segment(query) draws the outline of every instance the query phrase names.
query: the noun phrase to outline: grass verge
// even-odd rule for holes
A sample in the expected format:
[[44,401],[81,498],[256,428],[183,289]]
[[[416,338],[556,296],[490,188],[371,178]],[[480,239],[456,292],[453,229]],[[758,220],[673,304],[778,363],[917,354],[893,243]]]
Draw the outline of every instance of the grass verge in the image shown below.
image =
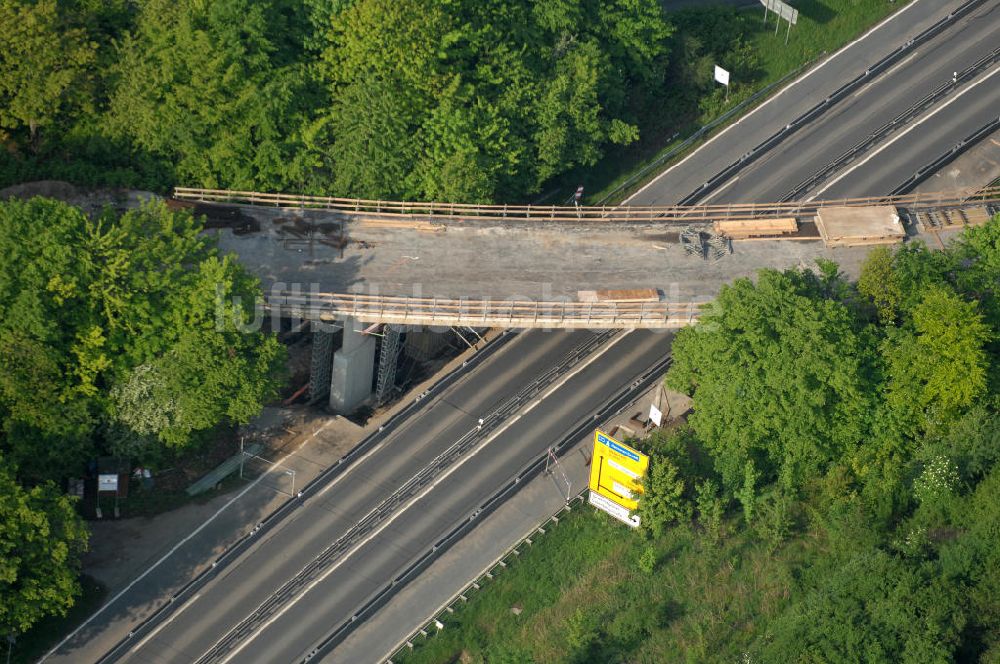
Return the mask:
[[742,532],[713,541],[686,526],[676,527],[653,543],[588,507],[569,514],[467,602],[443,619],[444,629],[418,641],[414,650],[393,659],[398,664],[431,664],[461,662],[735,662],[741,659],[765,622],[786,607],[801,563],[808,559],[812,545],[805,538],[790,542],[776,552]]

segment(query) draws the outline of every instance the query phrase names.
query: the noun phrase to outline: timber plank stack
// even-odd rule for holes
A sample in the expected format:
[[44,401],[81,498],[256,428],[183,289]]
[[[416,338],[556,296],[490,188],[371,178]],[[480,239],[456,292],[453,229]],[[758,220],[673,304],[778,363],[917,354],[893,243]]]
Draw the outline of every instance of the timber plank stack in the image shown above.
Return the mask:
[[785,218],[767,218],[724,220],[715,221],[713,225],[716,234],[725,236],[734,240],[774,237],[796,233],[798,229],[798,221],[793,217]]

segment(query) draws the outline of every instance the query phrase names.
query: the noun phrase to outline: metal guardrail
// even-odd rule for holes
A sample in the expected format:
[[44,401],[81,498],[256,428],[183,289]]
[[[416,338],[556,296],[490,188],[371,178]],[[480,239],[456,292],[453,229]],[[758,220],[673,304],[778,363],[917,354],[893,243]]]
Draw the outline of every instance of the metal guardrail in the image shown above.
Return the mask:
[[436,396],[501,349],[516,336],[516,332],[505,331],[455,370],[448,374],[392,417],[382,426],[359,443],[302,489],[301,496],[290,497],[255,527],[214,559],[211,565],[186,584],[105,653],[95,664],[107,664],[117,661],[126,654],[127,650],[146,637],[210,581],[220,574],[270,530],[274,528],[312,496],[323,490],[327,485],[338,477],[382,439],[390,435],[419,411],[427,400]]
[[[897,129],[905,125],[955,90],[957,85],[972,79],[991,65],[1000,60],[1000,46],[992,52],[957,75],[953,81],[942,85],[881,126],[861,141],[844,152],[819,171],[799,183],[781,198],[782,202],[793,200],[813,187],[844,166],[852,162]],[[912,189],[895,189],[890,193],[894,195],[904,194]],[[954,152],[948,152],[949,157],[954,157]]]
[[232,205],[264,206],[291,209],[322,210],[343,214],[349,218],[393,220],[392,228],[425,227],[428,220],[458,223],[493,222],[508,225],[524,222],[538,224],[543,222],[574,223],[682,225],[715,221],[754,218],[805,217],[814,215],[819,208],[829,206],[864,207],[876,205],[894,205],[898,207],[937,207],[958,205],[973,197],[1000,200],[1000,188],[891,196],[874,196],[828,200],[767,203],[745,203],[702,205],[647,206],[586,206],[476,205],[389,201],[370,201],[299,195],[187,188],[176,188],[174,197],[184,200]]
[[468,601],[474,591],[479,591],[502,570],[507,568],[511,562],[519,557],[525,546],[533,546],[535,540],[538,536],[547,534],[548,530],[558,525],[564,514],[572,511],[574,503],[582,503],[588,490],[585,486],[581,491],[576,494],[561,508],[544,520],[533,527],[530,532],[496,558],[459,592],[452,596],[449,600],[432,612],[431,617],[404,639],[394,646],[384,664],[392,664],[399,655],[407,650],[412,650],[419,636],[428,638],[442,621],[455,612],[455,607]]
[[1000,117],[992,120],[972,133],[957,144],[920,169],[893,190],[892,194],[900,194],[909,192],[954,159],[979,141],[995,131],[1000,130]]
[[405,503],[414,498],[446,469],[471,450],[481,444],[491,433],[516,412],[536,398],[543,390],[569,371],[613,337],[616,332],[604,332],[595,335],[569,352],[560,363],[531,382],[482,419],[482,423],[468,432],[392,493],[270,596],[242,621],[234,627],[207,652],[197,660],[197,664],[208,664],[225,660],[246,637],[262,628],[281,608],[298,596],[307,592],[314,583],[323,577],[324,572],[361,542]]
[[[509,480],[507,484],[470,512],[446,535],[437,542],[406,569],[380,590],[370,596],[352,616],[337,627],[312,651],[303,659],[303,663],[328,653],[346,638],[351,631],[385,604],[394,594],[426,568],[452,545],[513,494],[527,480],[538,474],[545,466],[547,452],[525,466]],[[599,423],[619,414],[634,403],[637,398],[666,372],[672,361],[670,357],[666,357],[634,380],[631,384],[624,388],[597,412],[583,420],[551,448],[557,457]],[[394,654],[405,645],[405,641],[394,650]],[[460,592],[450,604],[459,601]],[[489,574],[491,567],[483,574]],[[474,579],[470,587],[477,583]]]
[[813,65],[817,60],[813,60],[798,67],[772,83],[759,90],[719,116],[701,127],[680,143],[656,158],[631,176],[600,199],[597,204],[602,205],[619,195],[625,192],[648,176],[650,172],[661,167],[674,158],[683,153],[696,143],[703,139],[718,127],[726,123],[735,116],[767,97],[771,92]]
[[781,129],[760,143],[747,153],[715,175],[681,200],[680,204],[692,204],[720,186],[738,172],[753,163],[761,156],[793,134],[878,75],[894,65],[913,49],[936,36],[945,29],[983,3],[986,0],[969,0],[960,7],[881,59],[858,76],[842,86]]
[[592,302],[547,302],[474,299],[419,298],[353,294],[280,292],[266,297],[263,304],[265,309],[285,316],[327,321],[354,317],[362,322],[443,326],[473,326],[477,327],[589,329],[678,328],[688,326],[697,320],[703,304],[697,303],[604,301]]

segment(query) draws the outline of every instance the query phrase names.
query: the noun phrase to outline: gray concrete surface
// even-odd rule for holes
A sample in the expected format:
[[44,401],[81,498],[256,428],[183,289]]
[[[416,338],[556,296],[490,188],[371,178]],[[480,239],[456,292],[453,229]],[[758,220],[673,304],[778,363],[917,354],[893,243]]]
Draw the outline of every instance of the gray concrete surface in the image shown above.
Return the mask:
[[341,347],[334,353],[329,401],[330,408],[336,412],[351,413],[371,396],[376,352],[376,338],[362,333],[366,326],[353,319],[344,321]]
[[980,141],[938,172],[919,185],[914,191],[923,193],[965,190],[982,186],[1000,178],[1000,130]]
[[348,232],[351,242],[342,250],[317,242],[313,246],[287,245],[273,219],[305,215],[322,223],[331,219],[322,214],[243,208],[262,221],[262,232],[237,237],[229,231],[220,231],[220,247],[233,252],[262,279],[266,289],[277,284],[279,290],[298,283],[307,294],[312,283],[320,291],[426,297],[483,297],[551,301],[577,298],[577,291],[610,288],[658,288],[671,301],[696,301],[713,298],[723,283],[755,273],[760,267],[814,266],[816,258],[837,260],[852,275],[868,251],[864,248],[827,249],[820,241],[802,242],[776,241],[734,243],[733,254],[716,263],[686,255],[678,242],[676,228],[553,225],[540,222],[530,230],[523,227],[450,226],[441,233],[351,225]]
[[666,170],[627,201],[635,205],[672,205],[696,189],[704,182],[806,111],[819,101],[864,71],[868,67],[960,5],[962,0],[916,0],[845,48],[824,59],[769,100],[714,137],[691,155]]
[[[532,332],[515,341],[420,412],[408,427],[393,434],[372,456],[360,461],[325,494],[312,500],[200,592],[171,621],[137,646],[125,661],[148,662],[184,662],[196,660],[243,617],[381,500],[476,423],[477,415],[488,411],[591,334]],[[295,661],[372,591],[433,542],[482,497],[486,496],[569,426],[665,353],[664,335],[633,333],[627,343],[618,343],[515,422],[503,436],[482,447],[465,471],[441,478],[432,491],[406,510],[406,517],[381,532],[253,641],[253,646],[232,661]]]

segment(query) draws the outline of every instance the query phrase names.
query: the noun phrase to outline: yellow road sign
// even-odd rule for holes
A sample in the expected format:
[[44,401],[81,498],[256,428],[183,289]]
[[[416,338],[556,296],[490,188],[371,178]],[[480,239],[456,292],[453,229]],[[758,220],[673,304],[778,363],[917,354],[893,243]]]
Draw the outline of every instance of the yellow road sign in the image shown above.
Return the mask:
[[627,524],[634,527],[639,525],[639,518],[631,514],[637,507],[642,493],[642,481],[646,474],[649,464],[649,457],[634,449],[612,438],[598,429],[595,433],[594,451],[591,465],[589,502]]

